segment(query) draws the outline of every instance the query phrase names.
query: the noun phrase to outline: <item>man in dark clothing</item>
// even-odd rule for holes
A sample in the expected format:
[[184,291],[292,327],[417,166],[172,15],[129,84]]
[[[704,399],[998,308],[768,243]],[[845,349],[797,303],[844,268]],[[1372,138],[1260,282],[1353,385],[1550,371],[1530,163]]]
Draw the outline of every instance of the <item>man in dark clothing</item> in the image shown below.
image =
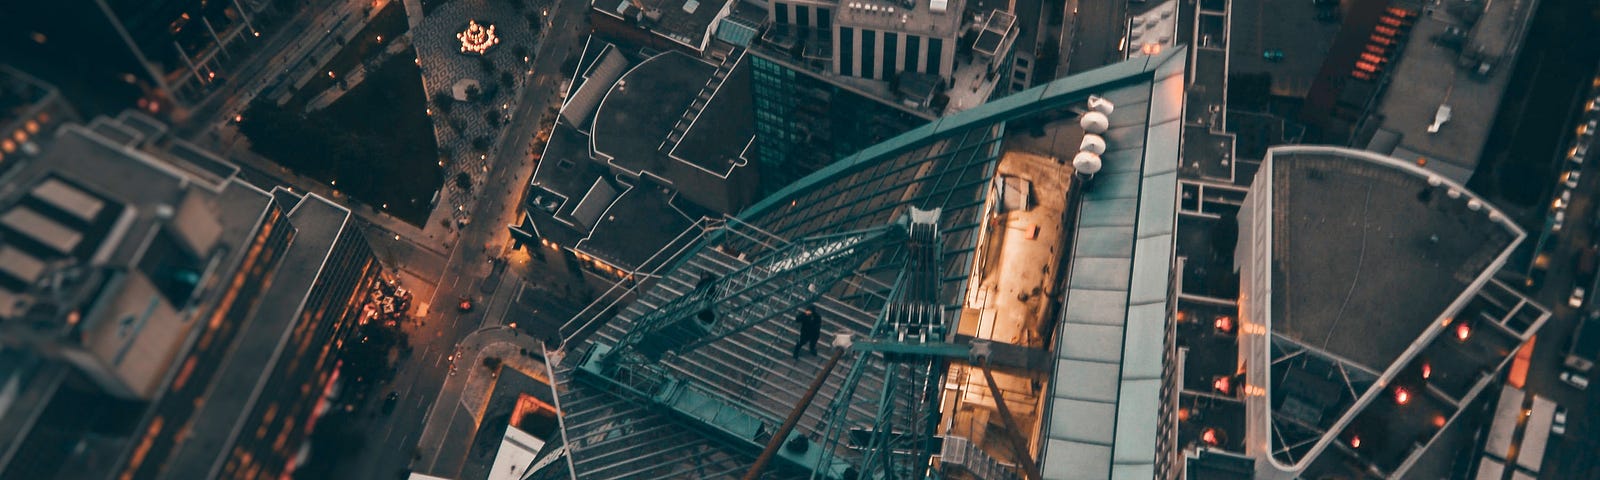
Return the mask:
[[799,336],[792,352],[792,358],[798,359],[802,348],[809,345],[811,354],[817,355],[817,343],[820,337],[821,320],[819,316],[811,306],[801,307],[795,318],[800,323]]

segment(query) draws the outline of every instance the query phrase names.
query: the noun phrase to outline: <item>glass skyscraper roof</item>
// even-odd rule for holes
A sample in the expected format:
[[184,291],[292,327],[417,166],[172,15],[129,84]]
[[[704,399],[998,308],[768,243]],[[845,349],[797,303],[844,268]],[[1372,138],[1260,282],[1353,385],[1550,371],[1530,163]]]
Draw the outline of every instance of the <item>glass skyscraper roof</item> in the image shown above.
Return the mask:
[[[887,225],[913,208],[940,209],[944,259],[939,299],[948,309],[959,310],[978,242],[983,212],[1008,128],[1015,121],[1040,118],[1071,119],[1082,113],[1091,94],[1118,102],[1107,139],[1106,167],[1082,199],[1082,225],[1072,226],[1074,270],[1059,330],[1051,416],[1043,427],[1046,443],[1041,461],[1046,478],[1101,478],[1153,471],[1163,326],[1168,288],[1185,52],[1177,48],[1165,54],[1129,61],[1051,82],[933,122],[845,158],[773,194],[735,217],[712,225],[693,246],[664,254],[676,258],[624,301],[593,305],[565,328],[564,359],[552,365],[562,420],[566,459],[541,472],[542,478],[727,478],[744,474],[760,447],[707,427],[695,418],[648,406],[649,401],[580,377],[576,369],[595,345],[613,344],[645,313],[694,290],[697,279],[733,271],[790,241]],[[724,339],[723,344],[663,360],[677,375],[695,378],[709,394],[738,405],[737,413],[777,427],[816,370],[787,359],[790,325],[774,325]],[[855,278],[836,285],[818,305],[827,320],[824,331],[861,331],[872,324],[907,253],[893,247],[867,259]],[[1093,363],[1077,372],[1111,372],[1104,382],[1086,383],[1063,371],[1067,362]],[[768,478],[805,478],[811,474],[804,466],[779,463],[768,470]],[[817,399],[800,424],[801,432],[820,430],[824,399]],[[1102,405],[1096,409],[1061,409],[1074,402]],[[1105,345],[1086,346],[1087,338],[1103,338]],[[833,378],[822,391],[838,390]]]

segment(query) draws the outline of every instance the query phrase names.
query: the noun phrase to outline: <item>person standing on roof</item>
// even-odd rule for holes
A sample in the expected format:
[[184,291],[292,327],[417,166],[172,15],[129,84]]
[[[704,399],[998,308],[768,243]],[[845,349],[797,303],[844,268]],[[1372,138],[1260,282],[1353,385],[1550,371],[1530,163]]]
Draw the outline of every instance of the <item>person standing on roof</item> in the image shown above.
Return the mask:
[[821,319],[812,306],[808,305],[800,309],[795,318],[799,324],[799,336],[792,350],[792,357],[797,360],[803,347],[809,345],[810,353],[817,356],[817,343],[820,337]]

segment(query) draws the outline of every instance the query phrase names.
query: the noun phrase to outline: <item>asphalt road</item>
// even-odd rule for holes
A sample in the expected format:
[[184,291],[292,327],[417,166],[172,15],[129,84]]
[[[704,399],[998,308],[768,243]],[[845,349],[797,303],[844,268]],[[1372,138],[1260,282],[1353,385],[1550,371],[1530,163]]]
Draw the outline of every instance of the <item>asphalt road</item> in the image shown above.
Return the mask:
[[1122,59],[1122,52],[1118,49],[1127,19],[1127,0],[1098,0],[1076,2],[1077,14],[1068,16],[1069,20],[1077,22],[1072,34],[1074,45],[1070,47],[1071,55],[1065,59],[1068,74],[1075,74],[1117,62]]
[[[1525,389],[1531,393],[1551,399],[1568,410],[1569,426],[1565,437],[1551,437],[1541,478],[1600,478],[1600,461],[1593,453],[1600,450],[1600,417],[1600,396],[1594,388],[1587,391],[1577,389],[1560,381],[1558,377],[1579,317],[1583,312],[1568,306],[1567,301],[1577,280],[1572,259],[1581,250],[1597,240],[1593,235],[1595,200],[1595,192],[1600,190],[1600,162],[1587,162],[1583,167],[1578,186],[1574,191],[1566,223],[1559,235],[1552,238],[1557,244],[1551,251],[1551,267],[1534,298],[1552,309],[1552,316],[1541,329],[1534,348]],[[1597,308],[1592,292],[1585,308]],[[1600,371],[1592,371],[1588,376],[1593,380]]]

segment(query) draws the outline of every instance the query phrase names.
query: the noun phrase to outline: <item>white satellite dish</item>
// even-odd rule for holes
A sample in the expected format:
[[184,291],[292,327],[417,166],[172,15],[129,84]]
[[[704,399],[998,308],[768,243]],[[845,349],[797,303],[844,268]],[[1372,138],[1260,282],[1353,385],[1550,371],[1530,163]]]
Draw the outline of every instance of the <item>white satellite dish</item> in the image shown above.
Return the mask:
[[1106,149],[1106,142],[1102,136],[1090,133],[1084,135],[1083,139],[1080,145],[1080,150],[1093,153],[1097,155],[1103,154]]

